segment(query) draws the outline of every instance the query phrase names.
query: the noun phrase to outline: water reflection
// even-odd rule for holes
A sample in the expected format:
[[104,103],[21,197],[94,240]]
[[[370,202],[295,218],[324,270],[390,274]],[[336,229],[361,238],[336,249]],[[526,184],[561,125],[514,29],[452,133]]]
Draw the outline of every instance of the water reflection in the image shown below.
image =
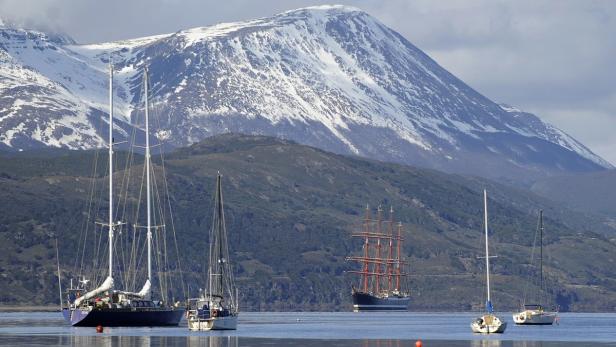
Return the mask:
[[193,347],[197,346],[202,347],[236,347],[240,346],[239,338],[234,336],[204,336],[189,336],[187,339],[187,346]]
[[[249,339],[241,339],[246,341],[240,345],[240,338],[228,336],[206,336],[202,335],[192,336],[111,336],[107,335],[73,336],[0,336],[0,346],[12,346],[17,345],[32,346],[36,345],[41,346],[98,346],[102,347],[129,346],[143,347],[160,346],[223,347],[253,346],[255,344]],[[267,339],[259,339],[264,343],[259,345],[278,345]]]
[[[513,347],[538,347],[551,346],[556,345],[552,342],[534,341],[514,341],[513,343]],[[580,345],[582,344],[577,344]]]
[[470,341],[470,347],[501,347],[501,341],[499,340],[483,339],[485,340],[476,340]]
[[163,346],[179,346],[202,347],[240,347],[239,337],[225,336],[211,336],[197,335],[195,336],[75,336],[69,337],[69,341],[59,341],[60,345],[83,346],[99,346],[103,347],[122,346],[135,346],[140,347]]
[[[416,340],[376,339],[363,339],[359,340],[347,339],[338,340],[334,339],[321,340],[317,339],[287,339],[253,338],[230,336],[215,336],[202,334],[183,336],[120,336],[116,335],[60,336],[9,336],[0,334],[0,346],[15,346],[19,345],[36,346],[99,346],[103,347],[122,346],[137,346],[141,347],[158,346],[173,346],[234,347],[246,346],[255,347],[289,346],[298,347],[391,347],[414,346]],[[444,340],[424,340],[422,345],[428,347],[545,347],[580,346],[580,343],[568,342],[554,342],[502,341],[486,337],[486,339],[466,341]]]
[[471,347],[501,347],[501,342],[498,340],[473,340],[475,341],[470,341],[471,343]]
[[[425,347],[561,347],[565,346],[574,347],[593,345],[616,346],[616,333],[613,323],[616,318],[616,314],[568,314],[560,325],[547,328],[540,327],[529,329],[513,327],[502,335],[478,335],[470,333],[467,323],[472,314],[460,313],[437,314],[415,313],[395,314],[377,313],[366,315],[346,313],[259,313],[245,312],[240,319],[240,325],[236,331],[213,332],[190,332],[186,326],[146,328],[105,328],[104,333],[98,335],[93,328],[77,328],[67,325],[57,313],[0,313],[0,346],[31,345],[50,347],[59,345],[76,346],[216,346],[226,347],[237,346],[263,347],[280,346],[303,347],[383,347],[414,346],[417,339],[421,337]],[[545,342],[528,342],[542,340]]]
[[406,346],[408,345],[410,341],[406,341],[406,343],[404,343],[400,340],[387,340],[377,339],[375,340],[363,340],[361,346],[364,347],[397,347]]

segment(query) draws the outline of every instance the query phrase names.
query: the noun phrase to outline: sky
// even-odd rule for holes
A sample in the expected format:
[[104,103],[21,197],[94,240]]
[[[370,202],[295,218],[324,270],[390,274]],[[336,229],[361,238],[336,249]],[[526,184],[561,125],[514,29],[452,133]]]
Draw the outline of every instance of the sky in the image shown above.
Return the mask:
[[518,0],[514,1],[484,0],[447,1],[419,0],[116,0],[0,0],[0,17],[28,27],[64,32],[80,43],[102,42],[172,32],[188,28],[268,16],[287,10],[314,5],[337,3],[354,6],[364,10],[401,34],[448,70],[493,101],[506,103],[535,114],[573,136],[599,155],[616,164],[616,39],[616,1],[570,0]]

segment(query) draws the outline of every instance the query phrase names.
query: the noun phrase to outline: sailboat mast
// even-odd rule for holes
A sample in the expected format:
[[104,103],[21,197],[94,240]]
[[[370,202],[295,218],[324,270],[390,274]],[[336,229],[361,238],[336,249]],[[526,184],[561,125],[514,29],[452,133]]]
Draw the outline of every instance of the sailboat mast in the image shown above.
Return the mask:
[[63,306],[62,289],[61,280],[61,276],[59,260],[59,255],[58,242],[57,235],[55,239],[56,257],[57,264],[58,280],[59,291],[60,305],[60,309],[62,312]]
[[389,237],[389,248],[387,262],[388,289],[388,293],[392,291],[392,286],[393,264],[393,237],[394,239],[393,232],[393,206],[391,206],[390,209],[389,232],[388,231]]
[[490,289],[490,282],[489,259],[488,236],[488,223],[487,200],[487,193],[484,188],[484,216],[485,238],[485,247],[486,263],[487,295],[487,300],[489,305],[491,306]]
[[113,157],[113,86],[113,66],[110,58],[109,69],[109,128],[108,132],[109,140],[108,138],[109,162],[109,212],[108,229],[109,247],[109,277],[112,278],[113,258]]
[[147,215],[147,224],[146,228],[147,232],[147,280],[151,282],[152,275],[151,256],[152,235],[151,230],[151,205],[150,164],[151,159],[149,137],[149,115],[148,92],[148,70],[146,66],[144,73],[145,104],[145,154],[146,176],[146,193]]
[[224,224],[223,217],[222,195],[221,180],[221,176],[218,172],[217,179],[217,199],[218,211],[217,209],[218,217],[218,247],[219,257],[218,261],[219,265],[219,285],[220,295],[224,295],[224,281],[223,277],[224,271],[224,264],[223,243],[222,236]]
[[373,267],[374,271],[375,285],[375,294],[378,294],[380,291],[380,286],[382,266],[381,261],[382,261],[381,256],[381,228],[382,210],[380,204],[377,210],[377,235],[378,235],[377,239],[376,252],[376,260]]
[[539,210],[539,216],[540,222],[539,220],[540,226],[540,291],[544,290],[543,289],[543,269],[542,271],[543,265],[543,210]]
[[369,226],[370,220],[370,215],[369,204],[366,207],[366,212],[364,226],[364,230],[366,235],[365,239],[364,248],[364,256],[363,263],[364,261],[363,272],[363,292],[366,293],[368,292],[368,280],[369,264],[368,260],[369,254],[369,242],[370,224]]
[[401,245],[402,239],[401,235],[402,229],[402,224],[400,221],[398,224],[397,251],[396,260],[397,265],[396,274],[396,291],[400,292],[401,288],[400,283],[401,271],[400,266],[401,268],[400,258],[401,260]]

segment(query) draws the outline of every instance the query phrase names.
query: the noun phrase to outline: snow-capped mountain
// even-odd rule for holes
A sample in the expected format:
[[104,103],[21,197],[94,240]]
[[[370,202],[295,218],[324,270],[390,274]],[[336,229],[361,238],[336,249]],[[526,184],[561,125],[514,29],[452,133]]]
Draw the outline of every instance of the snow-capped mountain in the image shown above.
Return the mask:
[[489,100],[452,75],[403,37],[363,11],[345,6],[320,6],[285,12],[269,18],[184,30],[171,34],[93,45],[77,45],[70,38],[28,30],[0,28],[0,140],[7,148],[18,149],[39,146],[61,146],[78,149],[103,145],[107,94],[107,65],[111,56],[115,71],[115,113],[119,119],[117,136],[127,137],[132,123],[139,127],[142,107],[142,70],[148,65],[158,125],[157,137],[176,146],[186,145],[225,131],[279,136],[332,151],[493,177],[525,178],[559,172],[600,170],[612,166],[571,137],[533,115]]

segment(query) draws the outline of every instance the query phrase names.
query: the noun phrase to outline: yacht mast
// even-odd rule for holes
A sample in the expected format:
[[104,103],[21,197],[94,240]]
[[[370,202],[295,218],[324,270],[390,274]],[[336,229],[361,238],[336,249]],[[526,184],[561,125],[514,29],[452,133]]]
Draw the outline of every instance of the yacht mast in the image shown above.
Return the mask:
[[493,312],[492,311],[492,307],[490,295],[490,282],[489,259],[488,236],[488,223],[487,200],[487,193],[484,188],[484,216],[485,238],[485,255],[486,261],[487,295],[487,299],[486,306],[489,313]]
[[366,208],[366,212],[364,226],[365,239],[364,246],[364,256],[363,263],[364,261],[362,272],[363,270],[363,292],[366,293],[368,292],[368,284],[369,268],[369,264],[368,260],[370,255],[370,246],[369,242],[370,226],[370,214],[369,205],[367,204]]
[[218,218],[218,254],[219,271],[219,275],[220,295],[223,296],[224,294],[224,275],[226,275],[225,270],[225,255],[223,252],[223,241],[227,241],[223,239],[224,225],[223,208],[222,193],[221,180],[221,176],[219,172],[217,175],[217,193],[216,191],[218,210],[217,208]]
[[109,277],[112,278],[113,258],[113,66],[110,59],[109,68],[109,131],[109,138],[108,142],[109,146],[109,192],[109,222],[108,226],[109,250]]
[[151,270],[152,272],[151,261],[151,246],[152,242],[151,223],[151,205],[150,166],[151,157],[150,153],[149,134],[149,121],[148,88],[148,70],[145,66],[144,75],[145,103],[145,155],[146,177],[147,224],[146,228],[147,232],[147,281],[151,282],[152,277]]
[[393,264],[393,237],[394,239],[393,230],[393,215],[394,211],[393,210],[393,206],[391,206],[390,209],[389,232],[388,230],[389,240],[389,247],[387,261],[387,265],[388,287],[388,292],[392,292],[392,286]]
[[540,294],[542,290],[543,292],[543,210],[540,210],[539,213],[540,233]]
[[402,233],[401,235],[402,229],[402,224],[400,221],[398,224],[397,249],[396,260],[397,269],[396,270],[396,290],[398,293],[401,291],[400,278],[402,274],[401,271],[401,251]]

